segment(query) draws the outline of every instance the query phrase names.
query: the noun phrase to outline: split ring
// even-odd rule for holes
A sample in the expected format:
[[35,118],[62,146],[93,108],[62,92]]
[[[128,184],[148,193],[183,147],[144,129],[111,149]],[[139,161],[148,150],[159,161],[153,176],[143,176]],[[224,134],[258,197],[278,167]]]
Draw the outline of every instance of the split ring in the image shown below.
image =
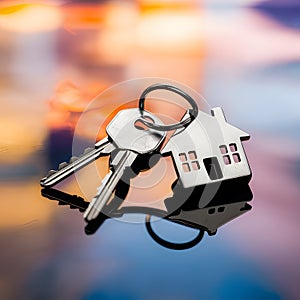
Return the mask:
[[181,128],[186,127],[197,117],[198,113],[198,108],[197,104],[193,98],[188,94],[182,90],[174,86],[167,84],[161,84],[157,83],[159,84],[154,84],[145,89],[141,95],[139,101],[139,108],[141,112],[142,116],[144,111],[145,103],[145,99],[148,94],[153,91],[161,89],[170,91],[175,93],[181,96],[188,101],[192,107],[193,108],[188,110],[190,116],[187,118],[177,123],[172,124],[168,125],[160,125],[153,123],[151,123],[143,119],[144,118],[139,119],[143,124],[152,129],[154,129],[160,131],[169,131]]

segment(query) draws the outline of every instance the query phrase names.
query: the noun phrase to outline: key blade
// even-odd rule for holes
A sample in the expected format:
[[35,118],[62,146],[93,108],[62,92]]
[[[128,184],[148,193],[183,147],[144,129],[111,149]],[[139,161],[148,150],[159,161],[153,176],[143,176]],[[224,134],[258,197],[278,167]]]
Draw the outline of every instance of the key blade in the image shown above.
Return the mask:
[[109,179],[112,175],[112,171],[110,171],[103,179],[100,186],[98,187],[98,191],[96,195],[92,200],[89,206],[84,215],[84,219],[88,221],[90,221],[96,218],[103,207],[100,207],[105,205],[105,203],[102,204],[104,205],[97,205],[97,202],[101,192],[103,190]]
[[71,161],[69,164],[65,163],[61,163],[59,169],[53,173],[48,176],[41,179],[40,184],[43,187],[51,187],[81,169],[95,160],[102,154],[107,154],[111,152],[114,147],[109,141],[107,137],[102,140],[96,143],[95,146],[96,148],[84,154],[76,160],[72,161],[73,160],[71,157]]
[[[117,161],[115,170],[108,173],[104,178],[99,188],[98,187],[98,192],[96,196],[92,200],[89,206],[84,215],[84,219],[89,222],[97,218],[106,205],[109,201],[117,185],[124,173],[126,168],[131,166],[137,157],[137,153],[127,150],[120,150],[114,159],[116,161]],[[111,164],[114,165],[114,162]]]

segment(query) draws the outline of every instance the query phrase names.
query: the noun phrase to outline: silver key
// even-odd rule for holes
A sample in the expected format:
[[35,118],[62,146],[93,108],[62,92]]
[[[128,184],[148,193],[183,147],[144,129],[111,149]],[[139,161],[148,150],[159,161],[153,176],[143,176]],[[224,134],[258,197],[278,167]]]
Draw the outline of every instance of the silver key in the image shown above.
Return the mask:
[[101,156],[110,154],[115,147],[109,140],[107,136],[105,138],[96,143],[94,149],[88,148],[84,151],[83,155],[78,158],[76,157],[72,157],[69,163],[64,162],[59,165],[59,169],[55,171],[56,170],[51,170],[47,176],[41,179],[40,184],[43,187],[51,187],[56,184],[60,182],[84,167],[89,164],[93,162]]
[[[141,117],[141,113],[139,109],[128,109],[119,112],[111,122],[107,126],[106,130],[109,137],[119,150],[117,154],[113,158],[110,164],[111,170],[103,180],[101,185],[98,189],[98,193],[92,200],[84,215],[85,221],[91,221],[96,219],[105,206],[109,201],[118,183],[125,172],[126,168],[130,167],[139,155],[151,153],[159,149],[166,136],[165,132],[149,129],[148,130],[138,129],[135,125],[136,121]],[[162,122],[155,116],[145,111],[144,110],[143,116],[152,119],[157,124],[162,124]]]

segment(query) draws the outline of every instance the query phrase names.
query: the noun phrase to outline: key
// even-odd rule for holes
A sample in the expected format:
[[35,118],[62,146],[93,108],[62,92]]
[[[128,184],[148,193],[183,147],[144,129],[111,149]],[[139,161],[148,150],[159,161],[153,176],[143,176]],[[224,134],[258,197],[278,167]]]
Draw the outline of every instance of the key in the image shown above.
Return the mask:
[[[130,168],[139,155],[149,154],[159,150],[166,136],[165,132],[154,130],[152,129],[144,130],[135,125],[137,120],[141,117],[141,113],[139,109],[128,109],[119,112],[111,122],[107,126],[106,131],[109,138],[116,146],[118,153],[110,160],[110,172],[106,175],[101,184],[96,195],[92,200],[84,215],[85,220],[88,222],[95,220],[111,198],[116,186],[124,174],[127,168]],[[143,115],[144,118],[149,118],[157,124],[162,124],[162,122],[155,116],[145,111],[144,110]]]
[[108,136],[96,143],[94,149],[88,148],[84,151],[83,155],[78,158],[72,156],[69,163],[64,162],[59,165],[59,169],[55,171],[56,170],[51,170],[46,177],[42,178],[40,182],[40,186],[47,188],[51,187],[65,179],[87,165],[93,162],[101,156],[110,154],[115,148],[113,144],[108,140]]

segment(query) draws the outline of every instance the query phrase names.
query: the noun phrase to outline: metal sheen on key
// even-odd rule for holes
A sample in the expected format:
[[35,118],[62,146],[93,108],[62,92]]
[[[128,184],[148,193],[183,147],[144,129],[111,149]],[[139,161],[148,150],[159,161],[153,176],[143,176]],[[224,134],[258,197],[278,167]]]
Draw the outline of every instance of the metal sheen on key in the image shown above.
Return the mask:
[[51,170],[46,177],[42,178],[40,182],[40,186],[48,188],[51,187],[65,179],[87,165],[93,162],[101,156],[110,154],[115,148],[113,144],[112,145],[106,136],[105,138],[96,143],[94,149],[90,148],[86,149],[81,157],[77,158],[78,157],[72,157],[69,163],[64,162],[59,165],[59,169],[55,171],[56,170]]
[[[108,125],[106,131],[109,139],[119,151],[115,157],[110,161],[110,171],[103,180],[102,183],[98,189],[98,194],[94,197],[84,215],[85,221],[91,221],[97,218],[103,208],[110,199],[126,168],[130,167],[139,155],[149,154],[159,150],[166,136],[165,132],[152,129],[144,129],[136,125],[137,120],[141,118],[141,110],[137,108],[135,109],[128,109],[120,111]],[[158,117],[146,111],[143,111],[142,118],[147,118],[158,124],[163,124]]]

